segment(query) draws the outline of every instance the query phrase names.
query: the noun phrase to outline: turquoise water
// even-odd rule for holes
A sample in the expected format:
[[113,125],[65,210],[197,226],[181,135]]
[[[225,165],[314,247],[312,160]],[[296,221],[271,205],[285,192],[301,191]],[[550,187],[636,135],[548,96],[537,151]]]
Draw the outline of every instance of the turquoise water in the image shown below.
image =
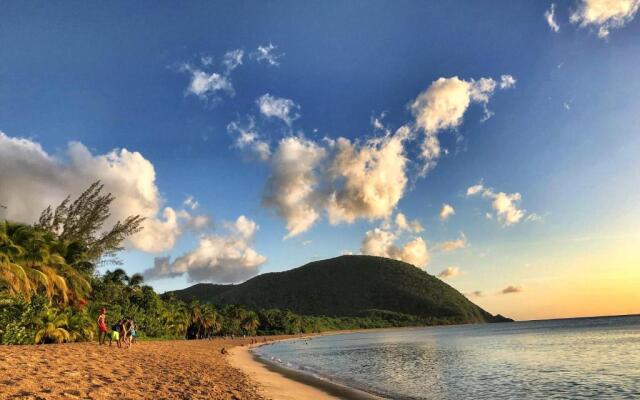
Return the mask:
[[254,351],[261,357],[332,382],[336,382],[394,399],[541,399],[560,398],[581,399],[585,398],[640,399],[640,316],[573,319],[443,327],[397,329],[319,337],[308,340],[287,341],[261,347]]

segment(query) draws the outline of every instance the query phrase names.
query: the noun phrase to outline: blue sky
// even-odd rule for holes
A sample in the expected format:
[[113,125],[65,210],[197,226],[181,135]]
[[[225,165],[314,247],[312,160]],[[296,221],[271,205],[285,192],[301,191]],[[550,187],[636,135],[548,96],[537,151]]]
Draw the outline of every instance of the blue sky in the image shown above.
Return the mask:
[[[220,280],[245,278],[253,273],[285,270],[315,259],[363,251],[368,236],[368,251],[416,262],[433,275],[452,267],[448,282],[494,312],[529,317],[562,315],[558,310],[544,315],[527,312],[532,301],[557,289],[545,278],[571,284],[574,275],[567,266],[591,250],[637,243],[640,191],[639,153],[640,31],[636,0],[620,0],[626,7],[618,14],[592,16],[589,8],[603,2],[577,0],[554,4],[555,33],[545,18],[553,3],[545,1],[347,2],[245,2],[135,3],[88,4],[81,2],[3,4],[0,20],[0,152],[6,159],[0,162],[0,203],[8,205],[6,218],[27,220],[33,216],[19,205],[58,202],[63,191],[76,192],[92,178],[108,176],[107,189],[131,197],[135,207],[119,205],[121,213],[142,209],[153,219],[166,222],[165,207],[182,214],[172,232],[176,243],[131,245],[123,256],[125,270],[134,273],[158,267],[148,282],[160,291],[188,286],[190,279]],[[358,180],[361,170],[335,180],[324,180],[341,150],[334,141],[343,136],[360,156],[379,149],[398,136],[401,126],[411,131],[390,163],[406,159],[400,171],[406,181],[389,205],[360,204],[351,197],[363,194],[373,179]],[[315,182],[303,205],[319,215],[314,222],[287,240],[287,199],[266,202],[267,192],[280,196],[287,173],[277,157],[287,137],[311,152],[325,152],[322,160],[310,167]],[[449,124],[432,110],[438,78],[476,90],[482,78],[492,79],[494,88],[478,90],[486,99],[471,99],[460,119]],[[117,148],[137,153],[156,174],[137,181],[148,196],[138,205],[130,178],[138,169],[107,172],[109,161],[94,161]],[[252,134],[270,150],[263,161],[248,146],[240,149],[238,132],[227,127],[235,121],[243,130],[253,118]],[[233,88],[195,94],[189,89],[198,70],[208,78],[215,73]],[[261,111],[257,101],[264,95],[289,101],[285,119]],[[426,161],[420,154],[425,136],[438,140],[441,151],[424,177],[419,174]],[[327,187],[333,185],[346,216],[337,224],[330,224]],[[622,298],[613,310],[575,309],[575,313],[639,311],[640,297]],[[399,212],[420,223],[425,230],[402,228],[394,222]],[[242,63],[226,73],[225,53],[242,50]],[[88,159],[74,163],[68,143],[81,143]],[[8,172],[21,165],[27,187],[18,187]],[[491,206],[494,199],[519,193],[519,198],[499,209]],[[421,116],[440,119],[440,128],[429,129],[417,122]],[[187,226],[197,214],[214,222],[193,230]],[[40,146],[41,163],[29,163],[29,146]],[[636,251],[623,261],[611,261],[623,269],[640,260]],[[444,221],[439,216],[444,202],[456,211]],[[189,195],[200,204],[196,209],[182,204]],[[512,76],[516,83],[500,87],[502,75]],[[469,186],[484,185],[477,195],[467,195]],[[272,62],[258,54],[271,45]],[[41,168],[65,178],[48,179]],[[188,275],[191,268],[204,268],[206,273]],[[411,106],[424,93],[423,108]],[[241,255],[220,255],[230,248]],[[250,266],[239,276],[233,270]],[[511,286],[513,293],[497,294]],[[375,118],[384,128],[373,127]],[[447,241],[455,249],[445,251]]]

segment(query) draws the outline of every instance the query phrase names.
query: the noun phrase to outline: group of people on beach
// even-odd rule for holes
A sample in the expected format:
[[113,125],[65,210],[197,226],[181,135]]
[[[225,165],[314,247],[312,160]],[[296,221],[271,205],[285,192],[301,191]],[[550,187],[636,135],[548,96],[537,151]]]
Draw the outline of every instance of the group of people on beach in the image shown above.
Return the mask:
[[121,319],[111,327],[111,332],[109,332],[106,320],[106,315],[107,311],[106,308],[102,308],[97,319],[99,334],[99,344],[101,345],[106,344],[106,338],[109,337],[109,345],[110,347],[115,340],[117,348],[121,348],[126,345],[128,349],[131,345],[135,343],[137,335],[136,328],[136,322],[132,319]]

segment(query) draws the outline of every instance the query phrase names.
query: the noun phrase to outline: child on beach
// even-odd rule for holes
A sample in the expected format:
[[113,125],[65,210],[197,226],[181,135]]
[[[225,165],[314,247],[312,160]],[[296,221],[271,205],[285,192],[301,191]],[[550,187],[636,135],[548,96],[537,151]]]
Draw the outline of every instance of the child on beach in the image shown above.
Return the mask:
[[99,344],[103,345],[105,342],[107,332],[106,315],[106,308],[102,308],[100,311],[100,315],[98,317],[97,321],[99,333]]
[[109,345],[110,347],[112,345],[112,341],[116,340],[116,345],[119,349],[121,346],[119,333],[117,329],[113,329],[109,337]]
[[115,339],[117,347],[120,348],[121,346],[120,331],[122,323],[122,319],[112,326],[112,331],[109,337],[110,341],[109,345],[111,346],[113,340],[114,341]]

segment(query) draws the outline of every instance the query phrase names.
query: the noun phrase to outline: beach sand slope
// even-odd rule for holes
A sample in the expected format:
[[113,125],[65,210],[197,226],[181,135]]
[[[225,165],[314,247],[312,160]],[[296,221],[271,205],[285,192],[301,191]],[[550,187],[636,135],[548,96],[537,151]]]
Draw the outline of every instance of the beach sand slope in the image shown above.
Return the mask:
[[94,343],[81,343],[28,346],[0,346],[0,399],[58,399],[62,398],[97,399],[263,399],[253,382],[242,372],[230,366],[226,360],[227,356],[220,353],[222,347],[230,348],[242,344],[247,344],[250,340],[228,340],[217,339],[192,341],[181,340],[140,342],[129,349],[120,349]]

